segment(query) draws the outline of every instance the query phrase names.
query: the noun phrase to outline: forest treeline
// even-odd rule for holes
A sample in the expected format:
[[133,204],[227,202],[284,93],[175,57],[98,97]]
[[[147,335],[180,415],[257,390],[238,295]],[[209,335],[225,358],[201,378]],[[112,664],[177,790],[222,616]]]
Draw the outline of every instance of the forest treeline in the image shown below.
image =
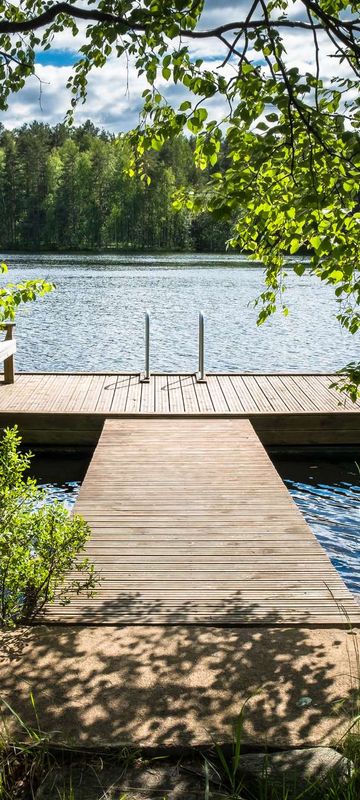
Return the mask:
[[0,125],[0,249],[50,250],[97,249],[111,248],[140,250],[144,249],[222,251],[231,232],[228,223],[216,222],[206,214],[195,217],[187,210],[174,212],[171,201],[172,194],[179,185],[198,187],[207,177],[194,166],[191,141],[182,136],[167,144],[160,151],[149,154],[150,185],[126,175],[130,152],[126,135],[113,135],[98,129],[89,121],[80,127],[69,128],[61,124],[54,127],[36,122],[11,131]]

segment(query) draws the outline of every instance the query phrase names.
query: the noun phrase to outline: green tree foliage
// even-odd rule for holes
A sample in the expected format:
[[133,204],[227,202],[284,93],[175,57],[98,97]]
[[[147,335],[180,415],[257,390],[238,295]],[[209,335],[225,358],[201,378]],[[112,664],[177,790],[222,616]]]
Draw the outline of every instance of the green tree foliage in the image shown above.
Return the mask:
[[14,131],[0,130],[0,245],[2,249],[51,250],[118,248],[126,249],[203,250],[223,250],[233,230],[230,222],[210,223],[208,214],[196,219],[191,211],[185,208],[176,213],[172,206],[173,195],[181,186],[197,190],[209,176],[194,166],[193,143],[181,135],[167,143],[157,152],[153,151],[148,154],[146,167],[150,182],[128,176],[132,154],[127,135],[112,136],[96,129],[89,121],[80,127],[59,129],[35,122]]
[[[220,220],[239,217],[232,246],[248,251],[265,263],[265,286],[259,301],[259,322],[269,317],[279,302],[287,314],[283,293],[287,254],[309,249],[312,270],[320,281],[333,287],[339,305],[338,320],[354,334],[360,330],[359,222],[360,147],[359,143],[360,21],[358,0],[263,0],[256,0],[234,5],[234,15],[212,29],[204,27],[205,0],[109,0],[50,3],[45,0],[24,0],[21,5],[0,0],[0,48],[2,55],[0,102],[5,106],[9,93],[18,90],[35,70],[35,48],[48,48],[59,30],[67,28],[76,34],[78,21],[87,20],[86,36],[68,84],[71,97],[69,119],[78,102],[85,100],[90,70],[103,66],[111,55],[131,57],[139,75],[147,77],[142,120],[133,139],[134,161],[131,170],[147,177],[149,148],[159,151],[163,144],[187,128],[195,138],[195,160],[200,169],[214,168],[205,192],[179,192],[177,206],[213,213]],[[313,46],[309,67],[289,66],[290,32]],[[209,62],[192,55],[192,44],[199,41],[216,43],[220,61]],[[163,82],[177,84],[176,98],[185,88],[188,99],[181,99],[178,106],[169,103],[163,93]],[[209,100],[214,99],[223,113],[211,119]],[[222,165],[221,143],[222,131],[226,138],[226,160]]]
[[[30,465],[31,453],[24,454],[19,449],[21,440],[16,427],[5,430],[0,445],[0,626],[10,627],[31,622],[41,613],[46,605],[58,599],[61,604],[68,603],[72,595],[84,592],[91,596],[97,582],[93,565],[82,554],[90,532],[88,524],[79,516],[72,516],[60,502],[46,504],[46,494],[38,488],[35,480],[24,476]],[[67,577],[71,571],[74,577]]]
[[[41,178],[44,168],[43,156],[44,144],[41,136],[32,136],[32,144],[30,140],[23,152],[18,152],[13,136],[4,131],[0,124],[0,247],[2,238],[12,242],[16,247],[17,233],[20,219],[26,237],[33,241],[33,229],[43,223],[43,217],[39,218],[41,206],[38,197],[42,185]],[[45,295],[54,289],[54,285],[48,281],[40,279],[34,279],[16,284],[9,282],[4,285],[0,285],[0,327],[2,322],[15,319],[17,309],[22,303],[31,302]],[[7,265],[0,260],[0,274],[5,275],[8,271]]]

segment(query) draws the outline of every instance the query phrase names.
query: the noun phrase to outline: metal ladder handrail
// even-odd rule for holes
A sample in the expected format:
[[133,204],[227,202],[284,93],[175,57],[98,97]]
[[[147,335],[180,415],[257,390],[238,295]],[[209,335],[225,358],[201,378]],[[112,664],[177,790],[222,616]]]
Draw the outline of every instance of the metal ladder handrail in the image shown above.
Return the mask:
[[140,374],[140,381],[146,383],[150,382],[150,315],[147,310],[145,313],[145,359],[144,372]]
[[[203,312],[199,311],[198,343],[198,370],[195,375],[197,383],[206,383],[207,380],[205,368],[205,320]],[[144,383],[149,383],[151,375],[150,370],[150,314],[147,310],[145,313],[145,357],[144,371],[140,373],[140,381]]]
[[207,379],[206,377],[205,364],[205,320],[203,312],[199,311],[199,316],[198,341],[198,371],[196,374],[196,380],[201,383],[205,383]]

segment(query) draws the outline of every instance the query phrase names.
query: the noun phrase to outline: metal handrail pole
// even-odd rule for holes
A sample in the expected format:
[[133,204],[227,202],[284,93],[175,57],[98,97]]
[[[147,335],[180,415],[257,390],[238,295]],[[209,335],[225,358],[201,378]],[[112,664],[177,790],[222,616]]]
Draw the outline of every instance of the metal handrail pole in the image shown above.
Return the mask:
[[199,361],[199,365],[198,372],[196,377],[198,382],[206,382],[205,365],[205,324],[203,312],[199,312],[199,318],[198,341]]
[[149,380],[150,376],[150,316],[148,310],[145,313],[145,379]]
[[144,372],[140,376],[140,380],[143,382],[150,382],[150,315],[147,310],[145,313],[145,359]]

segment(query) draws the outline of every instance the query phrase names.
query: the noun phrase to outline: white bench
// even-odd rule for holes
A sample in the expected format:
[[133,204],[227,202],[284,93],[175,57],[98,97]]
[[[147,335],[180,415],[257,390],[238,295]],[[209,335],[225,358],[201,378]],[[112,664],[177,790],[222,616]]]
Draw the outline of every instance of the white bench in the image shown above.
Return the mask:
[[16,351],[16,341],[13,335],[13,330],[16,323],[10,322],[6,322],[1,325],[1,329],[5,329],[6,333],[5,339],[0,344],[0,360],[4,362],[4,384],[14,383],[15,376],[14,365],[14,355]]

